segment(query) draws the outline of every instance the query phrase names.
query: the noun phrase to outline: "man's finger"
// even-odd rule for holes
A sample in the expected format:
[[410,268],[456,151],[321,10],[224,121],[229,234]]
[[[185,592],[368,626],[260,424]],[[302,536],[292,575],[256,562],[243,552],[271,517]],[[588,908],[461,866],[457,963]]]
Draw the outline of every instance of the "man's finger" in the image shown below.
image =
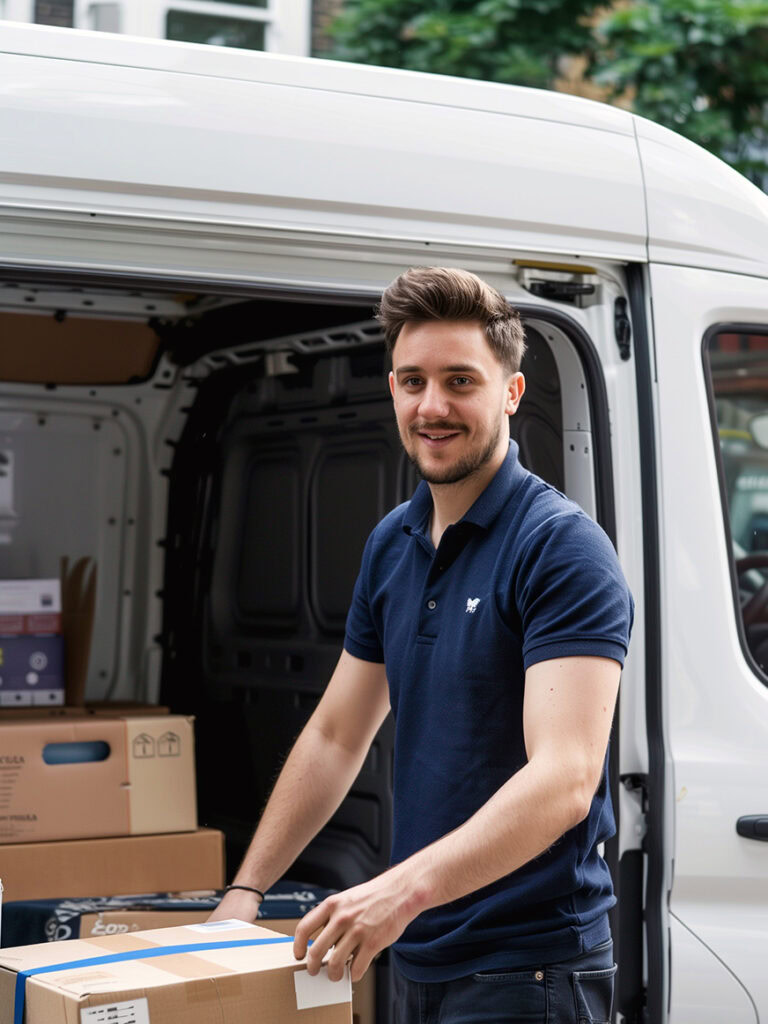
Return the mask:
[[327,968],[328,976],[331,981],[338,981],[343,977],[345,965],[356,956],[359,939],[353,929],[340,936],[332,949],[327,961]]
[[354,954],[350,966],[351,982],[356,983],[361,980],[374,959],[375,953],[371,946],[361,945]]
[[311,935],[322,928],[327,922],[330,916],[330,909],[326,906],[327,900],[319,905],[303,917],[297,926],[295,933],[293,950],[296,959],[303,959],[307,952],[309,940]]
[[314,975],[318,973],[324,959],[331,948],[343,936],[343,929],[338,923],[331,920],[315,939],[307,953],[306,960],[307,968],[310,974]]

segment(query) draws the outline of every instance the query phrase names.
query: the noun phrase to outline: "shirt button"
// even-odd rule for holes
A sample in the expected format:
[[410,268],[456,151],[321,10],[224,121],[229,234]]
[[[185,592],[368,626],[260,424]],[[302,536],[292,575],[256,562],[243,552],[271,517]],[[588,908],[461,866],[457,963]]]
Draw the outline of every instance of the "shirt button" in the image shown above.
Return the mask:
[[432,599],[427,602],[427,606],[429,610],[434,610],[436,607],[436,601]]

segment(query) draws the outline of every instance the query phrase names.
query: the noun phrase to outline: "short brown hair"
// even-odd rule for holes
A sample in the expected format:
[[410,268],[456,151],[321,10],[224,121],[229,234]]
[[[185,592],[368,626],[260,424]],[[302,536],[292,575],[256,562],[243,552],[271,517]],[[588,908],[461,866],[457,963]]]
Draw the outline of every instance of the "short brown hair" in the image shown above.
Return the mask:
[[524,331],[519,314],[507,301],[501,293],[470,272],[456,268],[434,267],[411,267],[399,276],[385,289],[375,315],[383,327],[387,349],[391,355],[401,330],[406,323],[440,320],[458,320],[479,321],[483,326],[488,344],[503,368],[511,374],[518,371],[525,351]]

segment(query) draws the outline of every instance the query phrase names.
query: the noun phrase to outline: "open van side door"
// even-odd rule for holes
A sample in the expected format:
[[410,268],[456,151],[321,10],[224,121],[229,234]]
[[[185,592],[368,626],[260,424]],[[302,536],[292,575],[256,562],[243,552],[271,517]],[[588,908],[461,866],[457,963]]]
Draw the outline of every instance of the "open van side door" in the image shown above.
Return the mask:
[[768,749],[768,532],[768,446],[760,442],[758,416],[768,414],[768,282],[743,275],[665,265],[650,266],[655,352],[655,400],[660,572],[661,672],[660,693],[667,761],[667,813],[675,843],[669,904],[670,978],[670,1024],[749,1024],[768,1014],[768,799],[765,756]]

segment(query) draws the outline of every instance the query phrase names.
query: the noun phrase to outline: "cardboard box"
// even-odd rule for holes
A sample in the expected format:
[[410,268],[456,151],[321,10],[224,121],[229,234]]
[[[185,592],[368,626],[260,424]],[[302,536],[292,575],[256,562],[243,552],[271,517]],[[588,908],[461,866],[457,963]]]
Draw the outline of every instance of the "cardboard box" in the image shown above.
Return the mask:
[[86,555],[70,565],[69,557],[62,557],[60,567],[62,594],[62,624],[66,661],[66,702],[76,707],[84,703],[93,632],[96,612],[97,574],[97,562]]
[[111,896],[117,893],[150,893],[174,891],[178,888],[193,890],[221,889],[225,879],[224,837],[221,832],[210,829],[200,829],[193,832],[125,837],[0,845],[0,876],[3,880],[5,901]]
[[[293,957],[291,939],[273,931],[233,921],[148,931],[122,935],[18,947],[0,951],[0,1021],[23,1021],[27,1024],[98,1024],[112,1019],[133,1021],[137,1024],[254,1024],[352,1024],[351,989],[348,972],[340,982],[331,983],[324,971],[314,978]],[[23,973],[27,980],[17,985],[17,977]]]
[[61,586],[58,579],[0,580],[0,706],[63,705],[65,696],[64,647],[62,632]]
[[58,718],[14,722],[0,721],[0,843],[190,831],[196,828],[193,721],[183,716],[154,716],[113,719],[92,716],[88,718]]
[[[6,905],[6,944],[23,944],[79,938],[87,938],[204,923],[218,903],[222,892],[196,891],[132,896],[82,899],[12,902]],[[332,890],[313,888],[290,882],[280,882],[268,892],[260,912],[259,924],[281,934],[293,936],[299,918],[323,900]],[[360,981],[353,984],[353,1024],[375,1024],[375,969],[370,969]]]

